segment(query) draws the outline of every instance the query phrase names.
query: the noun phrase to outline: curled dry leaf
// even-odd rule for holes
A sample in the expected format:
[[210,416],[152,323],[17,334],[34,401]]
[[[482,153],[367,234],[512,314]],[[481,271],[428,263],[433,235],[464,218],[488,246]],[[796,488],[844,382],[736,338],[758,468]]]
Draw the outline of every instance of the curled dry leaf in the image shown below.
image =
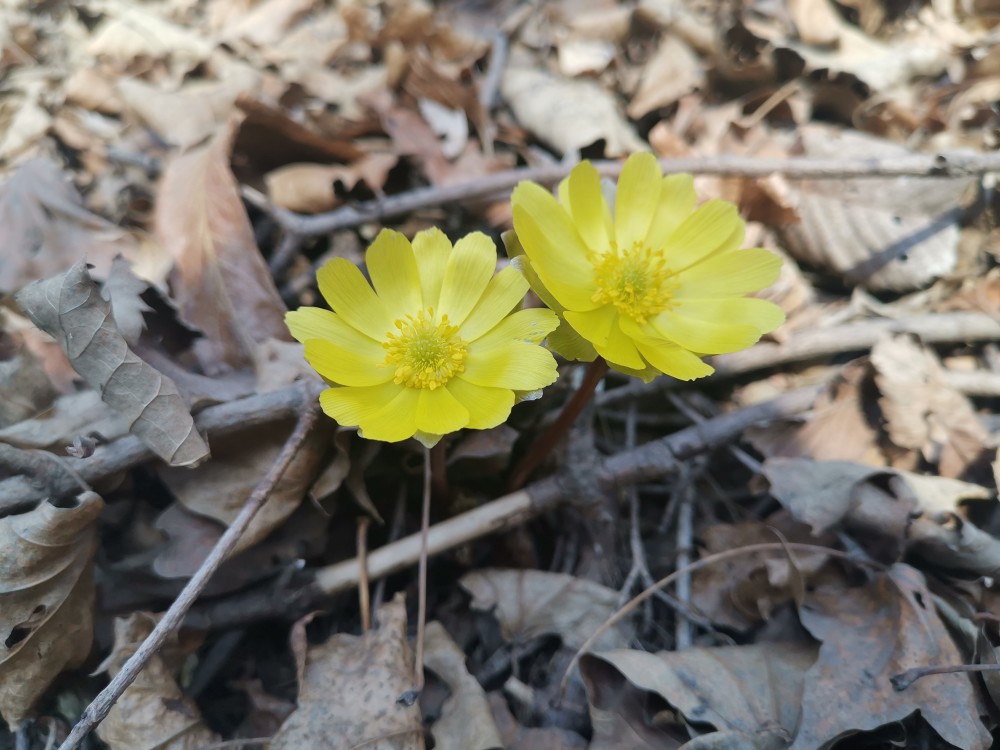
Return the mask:
[[620,156],[637,151],[647,150],[645,145],[622,115],[615,98],[594,81],[559,77],[535,69],[511,67],[503,75],[501,93],[513,111],[518,121],[538,138],[560,154],[571,154],[598,141],[605,141],[604,154],[609,157]]
[[108,277],[103,286],[102,295],[110,304],[113,317],[116,326],[128,344],[135,345],[145,327],[143,313],[153,310],[141,299],[141,295],[150,285],[136,276],[129,264],[121,255],[113,260]]
[[[184,695],[162,655],[158,653],[151,657],[136,679],[113,705],[107,717],[97,728],[98,736],[113,750],[195,750],[219,741],[220,737],[207,728],[193,699]],[[115,643],[112,652],[97,671],[107,671],[111,677],[115,676],[155,626],[156,619],[147,613],[137,612],[126,618],[115,618]]]
[[101,440],[112,440],[127,433],[127,427],[119,416],[113,412],[96,391],[87,390],[60,396],[46,412],[33,418],[22,421],[0,430],[0,442],[23,448],[38,448],[60,453],[79,436],[98,435]]
[[208,143],[173,158],[165,167],[156,208],[156,236],[175,261],[171,286],[183,320],[205,335],[194,343],[194,350],[204,370],[211,374],[252,365],[252,352],[256,344],[271,339],[290,340],[283,319],[285,308],[256,244],[252,227],[240,198],[239,187],[229,167],[229,151],[237,123],[235,119]]
[[58,341],[78,373],[129,426],[129,430],[167,463],[174,466],[194,466],[209,456],[208,446],[197,431],[192,418],[173,381],[159,373],[131,350],[114,323],[110,304],[104,300],[82,262],[63,274],[43,281],[34,282],[16,295],[17,301],[35,324]]
[[935,354],[912,336],[900,335],[880,341],[873,347],[870,360],[875,372],[875,381],[881,394],[879,404],[885,419],[885,428],[891,441],[902,450],[918,452],[928,463],[937,464],[942,475],[948,477],[960,477],[971,464],[984,457],[989,437],[968,398],[946,383],[943,369]]
[[45,501],[29,512],[0,519],[0,713],[12,728],[17,728],[31,713],[32,707],[59,673],[82,664],[89,653],[93,631],[93,610],[94,600],[93,559],[97,544],[95,522],[105,504],[95,492],[83,492],[70,507],[58,507]]
[[427,625],[425,639],[424,666],[432,671],[446,683],[451,694],[442,706],[440,718],[434,723],[432,730],[437,750],[488,750],[505,747],[494,722],[489,702],[483,689],[466,667],[466,656],[441,624],[435,621]]
[[424,746],[420,712],[418,704],[404,705],[398,698],[414,687],[413,657],[407,641],[405,604],[402,594],[379,610],[379,628],[362,636],[336,634],[323,644],[309,647],[299,691],[298,709],[286,720],[271,742],[272,750],[300,750],[304,748],[326,748],[340,750],[361,747],[377,750],[421,750]]
[[[728,744],[712,745],[712,733],[704,737],[705,747],[776,748],[785,747],[797,728],[804,673],[816,659],[816,647],[791,642],[754,644],[736,647],[695,648],[679,652],[650,653],[636,650],[616,650],[582,657],[581,672],[595,716],[595,741],[600,737],[602,747],[665,747],[667,727],[649,715],[647,693],[659,696],[691,723],[706,724],[727,735]],[[688,730],[675,720],[675,737],[684,737]]]
[[330,210],[343,202],[342,192],[353,190],[362,181],[376,194],[381,191],[389,172],[397,164],[397,155],[386,153],[372,153],[349,165],[336,165],[297,163],[284,166],[270,172],[265,177],[268,195],[275,204],[289,210],[304,213],[317,213]]
[[904,564],[896,564],[886,573],[876,574],[868,583],[854,588],[828,587],[813,592],[800,612],[801,622],[821,644],[817,660],[805,675],[800,728],[790,750],[812,750],[854,732],[870,730],[901,720],[917,711],[947,743],[970,750],[983,750],[991,745],[990,735],[979,719],[979,707],[969,674],[950,673],[919,680],[903,691],[894,691],[889,678],[916,666],[960,664],[964,660],[932,604],[933,598],[920,572]]
[[[549,634],[558,634],[568,648],[577,649],[616,611],[619,592],[591,581],[564,574],[532,570],[483,569],[472,572],[462,577],[460,584],[474,597],[470,605],[474,609],[492,611],[499,621],[504,638],[511,641],[521,641]],[[624,621],[608,631],[594,644],[597,650],[627,646],[633,635],[633,629]]]

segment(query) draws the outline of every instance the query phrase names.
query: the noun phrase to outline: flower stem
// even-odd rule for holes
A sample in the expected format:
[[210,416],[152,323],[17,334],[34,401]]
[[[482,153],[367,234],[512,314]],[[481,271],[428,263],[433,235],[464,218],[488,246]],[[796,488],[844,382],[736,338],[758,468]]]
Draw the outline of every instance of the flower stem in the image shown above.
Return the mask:
[[511,473],[506,490],[510,492],[522,488],[532,474],[551,452],[557,443],[563,438],[584,408],[591,400],[597,385],[603,378],[608,369],[607,361],[599,357],[590,364],[578,389],[566,403],[557,417],[535,441]]
[[423,659],[426,623],[427,595],[428,539],[430,520],[430,513],[432,478],[432,466],[431,449],[424,447],[424,469],[421,526],[421,544],[418,575],[418,613],[415,656],[415,670],[416,682],[414,691],[418,696],[424,685],[424,678]]

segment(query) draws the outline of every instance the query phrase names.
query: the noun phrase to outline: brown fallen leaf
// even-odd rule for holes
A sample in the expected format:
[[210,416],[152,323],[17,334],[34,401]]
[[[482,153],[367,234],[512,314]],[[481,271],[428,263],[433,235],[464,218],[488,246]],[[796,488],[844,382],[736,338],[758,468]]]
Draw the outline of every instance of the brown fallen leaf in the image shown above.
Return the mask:
[[[480,569],[464,575],[459,583],[474,597],[470,605],[473,609],[491,611],[498,620],[504,637],[509,641],[522,641],[548,634],[558,634],[567,648],[578,649],[617,609],[619,592],[589,580],[564,574],[533,570]],[[626,646],[633,636],[633,628],[624,621],[609,630],[594,644],[597,650]]]
[[22,448],[38,448],[60,453],[79,436],[98,435],[101,440],[112,440],[127,433],[127,426],[119,416],[113,412],[96,391],[86,390],[59,397],[47,411],[32,418],[27,419],[0,430],[0,442]]
[[65,273],[49,279],[32,283],[16,295],[16,300],[35,324],[58,341],[78,373],[129,426],[129,430],[167,463],[174,466],[194,466],[208,457],[209,448],[196,429],[191,415],[172,381],[153,368],[134,353],[114,324],[110,305],[101,295],[82,262]]
[[[670,747],[669,731],[679,738],[698,726],[708,725],[724,735],[726,742],[712,745],[713,733],[704,735],[699,747],[785,748],[798,727],[803,676],[817,656],[815,646],[795,643],[762,643],[735,647],[695,648],[683,651],[652,653],[634,650],[621,650],[585,655],[581,661],[581,671],[592,707],[604,714],[603,726],[595,721],[595,735],[612,728],[620,737],[603,737],[601,747]],[[650,716],[650,693],[666,702],[679,716],[662,709]],[[627,744],[625,732],[646,744]],[[689,723],[685,729],[681,717]]]
[[343,194],[354,189],[359,183],[363,183],[375,194],[380,193],[390,170],[397,164],[398,156],[387,153],[371,153],[350,165],[290,164],[269,172],[265,177],[268,195],[275,204],[292,211],[304,213],[317,213],[330,210],[343,202]]
[[194,343],[194,351],[206,373],[213,375],[227,370],[251,366],[253,346],[270,338],[291,340],[283,320],[285,309],[256,243],[253,231],[240,197],[239,188],[229,168],[229,149],[238,122],[232,119],[229,125],[206,144],[176,156],[167,163],[161,183],[155,218],[157,238],[175,260],[171,288],[183,320],[205,335]]
[[[105,720],[97,728],[97,735],[114,750],[195,750],[219,741],[220,737],[206,726],[194,701],[183,693],[161,653],[152,656],[136,679],[113,705]],[[115,618],[115,643],[111,653],[97,671],[105,671],[113,678],[156,625],[156,618],[145,612],[137,612],[126,618]]]
[[897,563],[886,572],[875,575],[868,583],[854,588],[824,587],[812,593],[799,613],[803,625],[822,644],[815,664],[807,670],[802,696],[801,723],[790,750],[811,750],[858,731],[868,731],[903,719],[917,711],[947,743],[970,750],[984,750],[991,745],[991,736],[978,717],[979,706],[968,674],[950,673],[919,680],[903,691],[894,691],[889,677],[917,666],[963,663],[962,657],[936,611],[922,574],[908,565]]
[[413,656],[407,641],[405,604],[402,594],[379,610],[379,628],[360,636],[338,633],[323,644],[309,647],[299,691],[298,709],[286,720],[271,742],[272,750],[301,750],[305,748],[327,748],[331,750],[347,750],[363,746],[367,750],[422,750],[424,744],[419,705],[400,703],[399,697],[414,687]]
[[88,491],[78,496],[71,506],[59,507],[45,501],[28,513],[0,518],[0,619],[0,714],[15,730],[31,715],[33,706],[60,672],[81,665],[89,654],[92,639],[94,595],[93,560],[97,545],[96,520],[105,505],[99,495]]
[[705,66],[692,49],[679,37],[667,32],[664,36],[655,52],[643,69],[639,85],[627,109],[630,118],[637,120],[655,110],[672,104],[685,95],[702,86],[705,79]]
[[449,688],[451,694],[442,706],[440,718],[435,722],[431,730],[438,750],[489,750],[504,746],[494,721],[486,695],[479,683],[469,672],[466,666],[466,656],[439,622],[435,621],[427,625],[425,637],[424,666],[443,680]]

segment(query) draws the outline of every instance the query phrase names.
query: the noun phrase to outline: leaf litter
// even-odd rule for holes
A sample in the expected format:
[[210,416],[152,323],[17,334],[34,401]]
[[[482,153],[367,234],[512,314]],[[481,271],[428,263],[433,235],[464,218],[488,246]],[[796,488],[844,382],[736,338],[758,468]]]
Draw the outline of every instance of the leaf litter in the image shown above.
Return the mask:
[[[291,431],[295,390],[315,385],[283,322],[285,310],[319,302],[313,271],[334,256],[357,262],[379,229],[506,232],[510,227],[509,189],[476,190],[511,168],[544,168],[647,150],[718,166],[735,157],[886,163],[942,151],[959,156],[996,150],[998,49],[988,4],[798,0],[720,5],[693,0],[493,2],[238,0],[52,3],[8,2],[0,16],[0,294],[0,742],[0,747],[52,748],[141,641],[239,513]],[[100,727],[94,748],[194,748],[264,737],[275,747],[664,748],[989,747],[997,732],[997,673],[947,671],[948,666],[997,664],[1000,396],[997,196],[990,179],[978,174],[874,175],[845,179],[710,172],[696,173],[698,196],[731,199],[748,220],[746,245],[772,248],[787,258],[779,282],[762,294],[783,306],[789,322],[754,350],[715,358],[717,376],[692,384],[642,385],[616,375],[535,479],[558,478],[560,498],[496,532],[495,518],[443,547],[429,568],[428,684],[418,703],[399,702],[414,685],[415,573],[390,543],[416,531],[421,456],[409,446],[372,444],[332,424],[311,434],[170,647],[152,658]],[[576,364],[560,363],[564,379],[492,430],[459,435],[438,453],[433,520],[441,526],[504,495],[507,476],[566,399]],[[676,461],[609,478],[592,472],[596,455],[620,462],[698,423],[704,434],[799,388],[816,388],[808,409],[757,422]],[[639,589],[673,572],[677,580],[608,629],[560,688],[575,651]],[[356,592],[362,546],[375,572],[360,601],[330,584],[345,566]],[[892,679],[911,669],[946,668],[897,690]]]

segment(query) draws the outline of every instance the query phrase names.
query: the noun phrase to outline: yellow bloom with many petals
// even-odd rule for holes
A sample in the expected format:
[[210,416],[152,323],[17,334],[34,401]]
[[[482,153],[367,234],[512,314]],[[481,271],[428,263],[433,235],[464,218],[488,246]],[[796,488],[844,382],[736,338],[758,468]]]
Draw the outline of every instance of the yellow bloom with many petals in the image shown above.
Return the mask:
[[536,291],[565,321],[549,343],[563,354],[562,343],[571,358],[603,357],[615,369],[650,380],[662,373],[688,381],[714,372],[701,356],[733,352],[750,346],[785,320],[782,310],[768,301],[743,296],[773,284],[779,272],[782,259],[765,249],[741,249],[745,226],[734,205],[716,199],[697,206],[692,177],[686,173],[664,176],[652,154],[633,154],[623,166],[612,208],[604,197],[598,172],[588,161],[577,165],[560,185],[557,198],[536,183],[521,182],[512,195],[514,231],[527,260],[523,267]]
[[324,411],[343,425],[358,426],[365,438],[394,442],[415,436],[429,446],[443,435],[462,428],[487,429],[505,421],[515,401],[515,392],[537,391],[557,378],[555,359],[539,343],[559,324],[556,315],[547,309],[518,309],[529,286],[523,275],[512,265],[496,274],[496,249],[491,239],[480,233],[469,234],[454,245],[437,229],[418,233],[411,244],[401,233],[383,229],[365,254],[371,285],[354,264],[342,258],[329,261],[317,274],[319,289],[333,311],[308,307],[288,313],[285,319],[294,337],[305,345],[306,358],[330,386],[319,398]]

